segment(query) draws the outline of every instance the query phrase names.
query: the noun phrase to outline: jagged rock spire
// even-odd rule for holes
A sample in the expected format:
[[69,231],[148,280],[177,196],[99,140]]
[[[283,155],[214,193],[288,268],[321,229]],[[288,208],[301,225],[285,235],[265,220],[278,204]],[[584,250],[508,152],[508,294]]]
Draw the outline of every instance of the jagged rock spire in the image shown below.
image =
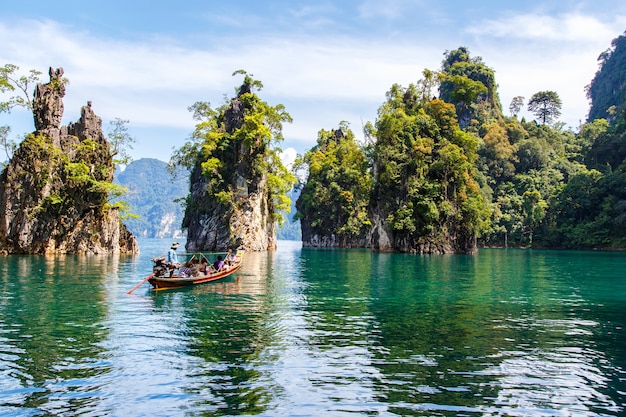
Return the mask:
[[135,238],[121,222],[118,210],[107,206],[108,190],[100,188],[113,180],[114,167],[108,144],[101,128],[102,121],[93,111],[90,102],[82,108],[80,121],[61,127],[65,90],[62,67],[54,70],[50,67],[50,82],[36,87],[33,102],[33,113],[36,131],[25,138],[0,176],[0,252],[8,253],[57,254],[61,253],[94,254],[138,253],[138,246]]

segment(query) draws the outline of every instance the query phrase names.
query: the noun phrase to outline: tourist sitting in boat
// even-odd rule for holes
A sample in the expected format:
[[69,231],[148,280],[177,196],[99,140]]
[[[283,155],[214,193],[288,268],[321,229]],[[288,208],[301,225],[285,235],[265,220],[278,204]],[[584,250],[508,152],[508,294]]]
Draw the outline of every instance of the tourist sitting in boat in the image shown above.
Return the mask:
[[233,249],[228,249],[228,251],[224,261],[226,265],[230,266],[234,264],[235,260],[235,255],[232,250]]
[[190,277],[191,276],[194,277],[198,276],[200,268],[199,265],[200,265],[200,261],[199,259],[194,257],[191,261],[190,267],[191,273]]
[[216,271],[220,272],[219,271],[226,269],[226,265],[221,255],[218,255],[217,260],[213,263],[213,267]]
[[199,273],[206,275],[210,272],[207,269],[209,261],[205,258],[207,257],[202,256],[202,259],[200,259],[199,264]]
[[153,257],[152,260],[154,264],[153,269],[153,274],[158,277],[160,277],[165,276],[167,272],[168,273],[170,269],[168,264],[165,260],[165,256],[161,256],[163,257]]
[[185,262],[179,269],[179,273],[178,274],[179,278],[187,278],[192,276],[192,272],[190,266],[191,265],[189,262]]

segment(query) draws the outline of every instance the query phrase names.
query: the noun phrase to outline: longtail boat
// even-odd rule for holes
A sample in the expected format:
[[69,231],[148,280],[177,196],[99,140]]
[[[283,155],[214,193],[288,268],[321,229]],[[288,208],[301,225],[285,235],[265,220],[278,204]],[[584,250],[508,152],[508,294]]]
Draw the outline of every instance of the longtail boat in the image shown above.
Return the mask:
[[206,273],[199,272],[196,276],[182,277],[177,274],[171,273],[169,266],[164,262],[164,258],[153,258],[154,265],[152,274],[147,277],[141,282],[127,293],[128,295],[146,281],[150,283],[154,290],[165,290],[185,287],[217,281],[231,275],[236,272],[242,267],[244,251],[238,251],[234,256],[234,258],[230,264],[219,270],[215,270],[211,264],[208,268]]

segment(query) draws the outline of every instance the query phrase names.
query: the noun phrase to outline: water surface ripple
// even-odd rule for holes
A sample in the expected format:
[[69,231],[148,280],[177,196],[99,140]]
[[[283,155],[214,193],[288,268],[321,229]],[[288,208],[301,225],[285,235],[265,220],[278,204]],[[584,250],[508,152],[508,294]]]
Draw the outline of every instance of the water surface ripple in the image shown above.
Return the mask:
[[626,302],[626,253],[496,250],[481,250],[477,256],[417,256],[397,254],[373,254],[365,250],[307,250],[292,242],[281,242],[277,253],[248,253],[241,272],[222,281],[187,289],[154,293],[145,285],[129,296],[125,293],[151,271],[150,258],[168,249],[166,241],[143,239],[141,255],[135,258],[8,256],[0,259],[0,276],[4,284],[0,292],[0,415],[15,416],[168,416],[215,415],[314,416],[324,415],[437,416],[617,416],[626,413],[626,343],[624,306]]

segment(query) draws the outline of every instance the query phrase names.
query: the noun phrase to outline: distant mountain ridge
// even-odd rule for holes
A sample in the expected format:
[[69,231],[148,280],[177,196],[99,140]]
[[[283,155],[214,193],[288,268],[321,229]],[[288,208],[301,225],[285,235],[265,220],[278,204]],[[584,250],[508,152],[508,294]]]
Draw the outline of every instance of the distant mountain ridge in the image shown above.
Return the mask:
[[302,236],[300,220],[295,220],[294,217],[297,211],[295,204],[300,194],[301,190],[298,188],[294,188],[287,194],[291,200],[291,211],[285,215],[286,219],[282,226],[277,227],[277,239],[282,240],[302,241]]
[[[141,217],[137,219],[133,218],[124,220],[124,224],[135,236],[149,238],[168,238],[185,239],[186,233],[181,228],[184,211],[183,200],[188,194],[189,180],[188,173],[182,172],[174,178],[167,170],[167,163],[157,159],[149,158],[142,158],[131,163],[122,171],[118,169],[115,174],[114,182],[128,188],[129,192],[119,199],[128,202],[130,212]],[[289,193],[292,200],[292,210],[287,216],[285,224],[277,229],[277,239],[301,241],[300,223],[292,219],[296,211],[295,202],[299,194],[299,190]]]
[[135,235],[139,237],[156,238],[184,238],[185,234],[181,227],[184,210],[183,199],[188,195],[188,174],[184,173],[174,176],[168,172],[166,163],[157,159],[147,158],[142,158],[131,163],[122,171],[118,169],[115,174],[114,182],[124,186],[130,191],[120,199],[129,203],[130,212],[141,217],[124,220],[125,225]]

